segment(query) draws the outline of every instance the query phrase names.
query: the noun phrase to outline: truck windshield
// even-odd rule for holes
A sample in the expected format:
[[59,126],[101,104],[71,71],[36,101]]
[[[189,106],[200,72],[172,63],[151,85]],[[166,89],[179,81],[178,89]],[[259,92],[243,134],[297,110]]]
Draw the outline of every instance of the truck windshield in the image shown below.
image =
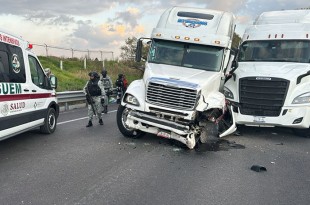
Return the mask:
[[240,47],[239,57],[238,58],[239,62],[254,61],[282,62],[291,62],[306,63],[310,63],[310,41],[300,40],[264,40],[260,41],[247,41],[243,43]]
[[149,51],[148,57],[148,61],[151,63],[163,64],[179,66],[210,71],[220,71],[221,67],[222,60],[223,58],[224,48],[204,45],[190,44],[182,42],[167,41],[163,40],[153,39],[151,47]]

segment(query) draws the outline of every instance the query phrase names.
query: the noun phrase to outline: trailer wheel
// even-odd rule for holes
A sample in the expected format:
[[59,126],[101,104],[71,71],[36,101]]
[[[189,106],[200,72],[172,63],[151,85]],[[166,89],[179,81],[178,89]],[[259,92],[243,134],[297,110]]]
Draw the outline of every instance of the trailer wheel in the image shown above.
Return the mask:
[[142,131],[129,128],[125,123],[125,122],[127,118],[128,113],[130,110],[130,109],[125,107],[125,106],[120,105],[118,108],[117,113],[117,124],[120,131],[124,136],[124,137],[133,138],[139,138],[143,136],[144,132],[142,132]]
[[293,129],[293,131],[296,135],[307,138],[310,138],[310,128],[306,129]]
[[51,108],[49,108],[46,116],[44,121],[44,125],[40,126],[40,130],[41,132],[46,134],[50,134],[54,132],[56,128],[57,120],[55,109]]

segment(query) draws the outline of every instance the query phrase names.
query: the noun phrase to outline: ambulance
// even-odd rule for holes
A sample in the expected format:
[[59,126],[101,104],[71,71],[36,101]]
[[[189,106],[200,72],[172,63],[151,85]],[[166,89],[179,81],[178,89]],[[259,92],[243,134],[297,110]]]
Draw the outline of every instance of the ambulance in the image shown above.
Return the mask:
[[[47,77],[36,55],[31,50],[33,46],[23,39],[0,28],[0,140],[2,140],[35,128],[39,128],[41,132],[49,134],[54,132],[56,128],[57,120],[59,113],[59,106],[57,102],[55,88],[57,87],[57,79],[53,76],[51,80]],[[55,84],[50,83],[52,82],[56,82]]]

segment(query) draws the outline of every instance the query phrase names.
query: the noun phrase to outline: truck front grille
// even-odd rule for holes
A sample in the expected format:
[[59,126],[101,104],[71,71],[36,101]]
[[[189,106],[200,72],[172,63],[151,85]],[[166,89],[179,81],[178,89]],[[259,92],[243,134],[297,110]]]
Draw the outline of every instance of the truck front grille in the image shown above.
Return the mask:
[[266,79],[259,77],[250,77],[246,78],[241,78],[239,82],[239,90],[240,102],[241,106],[240,109],[240,113],[246,115],[263,116],[267,116],[271,117],[275,116],[279,116],[286,97],[289,85],[289,81],[284,79],[276,78],[266,78]]
[[193,110],[196,104],[197,92],[196,90],[186,88],[174,87],[166,85],[150,82],[147,89],[147,93],[146,97],[148,102],[152,104],[161,106],[174,109],[187,110]]

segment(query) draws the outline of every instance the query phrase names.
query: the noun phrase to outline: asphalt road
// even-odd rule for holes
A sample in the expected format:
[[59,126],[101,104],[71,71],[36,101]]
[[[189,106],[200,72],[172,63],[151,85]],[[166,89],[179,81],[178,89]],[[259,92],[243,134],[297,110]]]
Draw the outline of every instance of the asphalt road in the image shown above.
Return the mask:
[[[230,135],[215,145],[207,145],[195,150],[182,149],[169,141],[152,135],[147,135],[140,139],[133,140],[123,137],[116,126],[116,105],[112,105],[108,114],[103,116],[105,125],[100,126],[96,120],[93,127],[87,128],[86,108],[61,113],[55,133],[51,135],[42,135],[36,130],[19,135],[0,142],[0,204],[10,204],[14,205],[23,204],[99,204],[157,205],[164,204],[170,205],[191,204],[239,204],[254,205],[258,204],[305,205],[310,204],[310,139],[302,138],[294,136],[289,129],[279,128],[257,128],[249,127],[242,129],[242,136]],[[249,169],[253,165],[260,165],[265,167],[268,171],[256,172]]]

